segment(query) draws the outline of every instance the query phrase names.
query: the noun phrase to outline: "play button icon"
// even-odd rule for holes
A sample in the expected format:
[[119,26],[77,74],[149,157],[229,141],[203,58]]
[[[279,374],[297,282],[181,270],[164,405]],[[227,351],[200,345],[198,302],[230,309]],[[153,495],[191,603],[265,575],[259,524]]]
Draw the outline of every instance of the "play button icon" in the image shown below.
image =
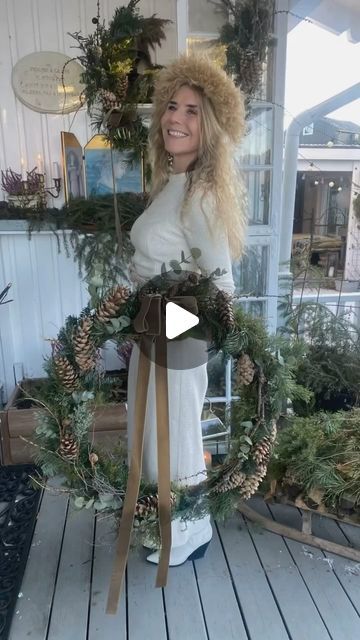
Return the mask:
[[168,302],[166,305],[166,336],[168,339],[172,339],[180,335],[196,325],[199,324],[199,318],[195,315],[191,313],[174,303]]
[[[198,287],[198,273],[182,270],[180,274],[170,271],[164,272],[151,278],[139,288],[139,297],[140,301],[149,294],[161,295],[166,302],[161,305],[161,315],[160,319],[161,327],[165,327],[167,358],[167,367],[169,371],[189,370],[204,365],[216,354],[203,318],[201,314],[199,301],[207,298],[213,300],[214,292],[208,284]],[[196,297],[199,311],[198,315],[191,313],[187,308],[171,300],[183,295]],[[156,359],[155,339],[152,346],[150,355],[145,345],[145,354],[154,363]],[[140,339],[139,344],[140,351],[144,346]]]

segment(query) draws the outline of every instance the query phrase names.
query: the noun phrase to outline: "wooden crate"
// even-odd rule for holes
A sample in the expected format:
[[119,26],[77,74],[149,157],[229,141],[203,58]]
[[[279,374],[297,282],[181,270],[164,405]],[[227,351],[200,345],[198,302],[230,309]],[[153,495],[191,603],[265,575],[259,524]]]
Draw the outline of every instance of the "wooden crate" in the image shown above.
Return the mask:
[[[0,411],[1,457],[1,464],[6,465],[33,462],[35,447],[21,439],[20,435],[32,441],[33,432],[36,426],[36,415],[43,410],[38,408],[20,409],[15,406],[21,394],[20,386],[17,386],[14,391],[3,411]],[[121,439],[126,440],[127,432],[127,414],[125,402],[97,406],[95,411],[94,432],[89,434],[89,442],[94,436],[94,442],[109,450]]]

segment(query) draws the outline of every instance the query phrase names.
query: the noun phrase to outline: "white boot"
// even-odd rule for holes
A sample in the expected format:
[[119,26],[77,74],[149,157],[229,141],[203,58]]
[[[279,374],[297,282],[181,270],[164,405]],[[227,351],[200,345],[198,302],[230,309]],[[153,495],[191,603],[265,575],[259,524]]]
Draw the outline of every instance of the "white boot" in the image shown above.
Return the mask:
[[[172,546],[170,554],[169,566],[178,566],[184,563],[185,561],[198,559],[203,557],[205,553],[212,536],[212,528],[210,522],[207,522],[205,526],[197,532],[194,532],[188,539],[186,543],[180,546]],[[159,564],[160,551],[158,550],[148,556],[147,561],[155,564]]]

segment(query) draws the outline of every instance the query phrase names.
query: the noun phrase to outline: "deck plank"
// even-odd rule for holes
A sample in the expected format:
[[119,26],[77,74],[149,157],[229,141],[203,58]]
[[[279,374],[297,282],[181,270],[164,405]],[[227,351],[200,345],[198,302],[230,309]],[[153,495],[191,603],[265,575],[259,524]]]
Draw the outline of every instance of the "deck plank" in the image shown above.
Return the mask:
[[[9,640],[46,640],[48,624],[56,578],[63,532],[65,526],[68,500],[68,496],[55,494],[49,489],[44,492],[35,527],[34,534],[20,591],[21,597],[18,598],[9,635]],[[53,480],[48,486],[57,487],[60,483]]]
[[[313,523],[313,530],[315,535],[331,540],[340,544],[352,545],[360,549],[360,527],[357,527],[345,524],[339,524],[331,519],[314,514],[312,519]],[[360,615],[360,564],[334,554],[325,553],[326,557],[331,558],[333,569],[344,588],[357,611]]]
[[264,571],[262,567],[243,517],[239,514],[229,519],[223,524],[218,526],[219,532],[229,564],[231,573],[237,592],[243,614],[246,620],[251,640],[288,640],[289,636],[278,609],[276,600],[273,595]]
[[169,640],[207,640],[207,634],[201,605],[193,563],[189,561],[179,567],[169,567],[168,582],[164,590],[165,604],[168,628]]
[[108,594],[113,566],[117,536],[115,520],[113,517],[109,517],[97,516],[95,524],[95,544],[91,596],[91,606],[89,620],[88,640],[105,640],[108,638],[116,638],[116,640],[127,640],[126,583],[124,586],[120,598],[116,614],[106,614],[106,610]]
[[90,591],[90,583],[93,549],[93,539],[94,517],[93,511],[84,509],[79,511],[71,503],[69,507],[59,568],[50,620],[49,632],[47,640],[87,640],[87,628]]
[[[249,531],[269,580],[292,640],[329,640],[330,636],[322,619],[310,595],[306,585],[281,536],[263,529],[258,526],[248,522]],[[251,499],[250,506],[263,515],[269,516],[269,512],[261,497]]]
[[209,640],[216,640],[220,638],[228,640],[247,640],[248,636],[237,601],[223,551],[220,542],[216,527],[213,527],[213,537],[204,558],[194,562],[202,604],[205,616]]
[[[354,562],[308,547],[304,550],[303,545],[264,530],[237,515],[225,524],[214,526],[214,536],[204,559],[169,569],[168,583],[165,589],[155,589],[157,567],[146,562],[147,549],[135,549],[130,552],[125,585],[116,616],[106,614],[106,605],[115,549],[116,533],[113,518],[94,518],[93,511],[68,509],[68,497],[45,491],[36,524],[33,541],[10,633],[9,640],[106,640],[115,637],[120,640],[215,640],[290,640],[348,640],[360,636],[360,566]],[[360,545],[360,529],[314,515],[313,529],[316,535],[342,543]],[[286,505],[272,505],[271,509],[277,521],[293,525],[301,523],[299,511]],[[249,502],[261,514],[270,516],[270,509],[260,497]]]
[[[306,583],[314,601],[326,625],[333,640],[346,640],[360,636],[360,619],[357,613],[332,568],[332,563],[328,562],[325,554],[318,548],[305,545],[293,540],[286,538],[287,544],[291,554],[298,568]],[[287,505],[274,505],[267,505],[277,521],[281,520],[285,525],[301,528],[301,516],[297,508]]]
[[128,636],[129,640],[167,640],[167,636],[163,596],[163,590],[160,588],[155,588],[157,566],[146,562],[146,555],[150,551],[141,548],[132,550],[129,556],[127,571],[128,597]]

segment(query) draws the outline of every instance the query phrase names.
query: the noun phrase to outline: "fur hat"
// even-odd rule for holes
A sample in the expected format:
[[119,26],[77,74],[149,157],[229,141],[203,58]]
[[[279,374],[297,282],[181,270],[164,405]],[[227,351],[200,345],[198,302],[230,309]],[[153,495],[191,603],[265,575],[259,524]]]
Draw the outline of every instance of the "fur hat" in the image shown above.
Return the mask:
[[154,110],[164,113],[169,101],[176,91],[184,84],[201,88],[212,104],[216,117],[221,127],[233,143],[239,142],[243,135],[245,128],[245,117],[244,96],[224,70],[215,64],[206,54],[192,53],[188,54],[182,54],[174,61],[158,72],[155,81],[153,97]]

